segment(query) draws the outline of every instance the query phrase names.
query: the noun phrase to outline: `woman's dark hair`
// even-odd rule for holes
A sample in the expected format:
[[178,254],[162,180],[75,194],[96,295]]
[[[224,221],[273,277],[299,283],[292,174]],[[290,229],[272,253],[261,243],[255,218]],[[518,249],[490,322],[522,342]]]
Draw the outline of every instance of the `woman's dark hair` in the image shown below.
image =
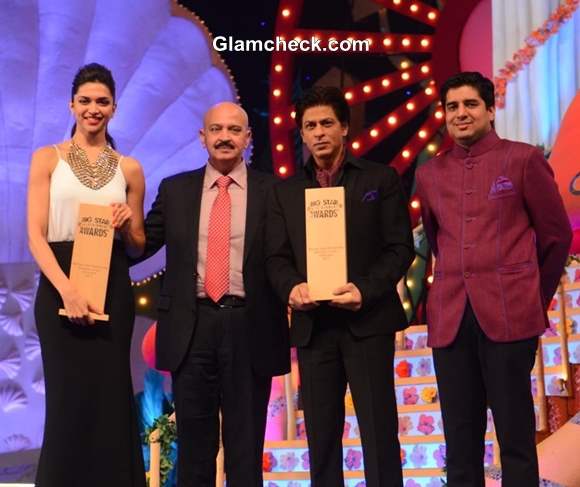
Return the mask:
[[296,116],[295,118],[298,129],[302,128],[303,115],[307,109],[316,106],[330,106],[333,110],[339,122],[344,126],[349,125],[350,119],[350,110],[342,92],[339,88],[328,86],[315,86],[304,93],[300,99],[296,104]]
[[495,107],[495,95],[493,82],[478,72],[461,72],[452,76],[445,81],[441,87],[440,92],[440,99],[443,107],[445,110],[446,102],[446,98],[447,94],[450,89],[458,88],[464,86],[470,86],[474,88],[485,103],[486,108]]
[[[81,85],[90,82],[94,82],[104,84],[109,90],[115,102],[115,83],[111,71],[106,67],[97,63],[91,63],[81,67],[76,74],[72,82],[71,95],[71,100],[73,100]],[[106,131],[105,135],[108,143],[114,150],[116,147],[113,137]],[[76,130],[76,122],[71,129],[71,137],[73,136]]]

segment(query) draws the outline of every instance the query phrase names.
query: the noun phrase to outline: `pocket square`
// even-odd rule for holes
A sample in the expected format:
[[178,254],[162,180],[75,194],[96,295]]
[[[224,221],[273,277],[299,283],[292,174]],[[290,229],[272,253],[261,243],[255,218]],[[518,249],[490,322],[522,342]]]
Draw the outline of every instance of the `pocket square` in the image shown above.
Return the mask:
[[499,197],[516,193],[512,181],[508,178],[504,176],[499,176],[492,184],[489,193],[488,197],[491,198]]
[[361,201],[364,202],[371,202],[377,199],[378,197],[378,190],[374,189],[376,190],[371,190],[365,193]]

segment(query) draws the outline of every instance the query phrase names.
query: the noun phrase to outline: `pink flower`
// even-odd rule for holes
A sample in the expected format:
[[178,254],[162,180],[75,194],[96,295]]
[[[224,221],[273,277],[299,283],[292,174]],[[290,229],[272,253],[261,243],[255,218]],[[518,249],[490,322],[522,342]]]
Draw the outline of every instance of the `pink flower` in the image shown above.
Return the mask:
[[345,421],[344,425],[343,434],[343,438],[348,438],[350,433],[351,425],[348,421]]
[[405,341],[404,348],[405,350],[409,350],[413,349],[414,341],[407,337],[405,337]]
[[347,469],[350,470],[360,469],[361,467],[362,452],[357,450],[348,449],[346,456],[344,460],[344,463]]
[[422,358],[419,362],[417,369],[417,374],[420,376],[427,376],[432,374],[432,370],[431,361],[429,358]]
[[398,425],[398,429],[399,435],[405,436],[406,435],[412,430],[414,426],[412,421],[410,417],[408,416],[403,416],[399,418]]
[[484,459],[484,463],[485,465],[489,465],[493,464],[493,458],[494,454],[493,449],[493,444],[490,443],[485,445]]
[[421,485],[416,482],[412,479],[408,479],[405,484],[404,487],[421,487]]
[[416,387],[408,387],[403,389],[403,403],[406,405],[412,405],[417,404],[419,398]]
[[426,435],[430,435],[435,429],[433,416],[429,415],[421,414],[419,420],[419,424],[417,430],[425,434]]
[[415,349],[422,349],[427,347],[427,335],[421,335],[417,337],[415,345]]
[[561,347],[557,347],[554,351],[554,365],[560,365],[562,364]]

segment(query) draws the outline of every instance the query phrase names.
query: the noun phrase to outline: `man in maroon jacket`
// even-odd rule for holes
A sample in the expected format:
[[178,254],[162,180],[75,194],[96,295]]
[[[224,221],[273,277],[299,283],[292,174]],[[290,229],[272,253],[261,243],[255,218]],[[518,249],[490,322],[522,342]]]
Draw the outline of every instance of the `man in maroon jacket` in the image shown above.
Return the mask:
[[478,73],[459,73],[446,81],[440,90],[448,132],[454,142],[453,147],[428,162],[417,171],[417,192],[421,200],[423,224],[436,260],[433,285],[427,303],[429,343],[433,350],[447,446],[448,487],[484,487],[483,463],[487,405],[491,406],[501,454],[503,487],[537,487],[539,482],[535,441],[535,418],[530,380],[538,339],[548,324],[546,310],[559,282],[571,243],[570,225],[550,167],[540,151],[527,144],[500,139],[494,130],[494,88],[492,82]]

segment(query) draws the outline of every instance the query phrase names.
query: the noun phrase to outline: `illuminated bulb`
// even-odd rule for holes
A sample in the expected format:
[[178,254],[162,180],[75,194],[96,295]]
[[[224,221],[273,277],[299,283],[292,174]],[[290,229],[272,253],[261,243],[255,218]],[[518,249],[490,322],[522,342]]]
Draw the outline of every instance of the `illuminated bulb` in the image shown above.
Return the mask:
[[429,40],[427,39],[422,39],[421,41],[421,45],[422,47],[426,47],[429,46]]
[[436,113],[435,111],[435,117],[438,119],[442,119],[443,117],[443,113],[441,111],[437,111]]
[[425,74],[429,72],[429,67],[425,65],[421,67],[421,72]]
[[370,85],[366,85],[363,87],[363,91],[366,93],[370,93],[372,89]]
[[413,288],[414,283],[413,280],[410,279],[406,281],[406,283],[409,288]]
[[410,309],[410,305],[408,301],[404,301],[403,303],[403,307],[405,310],[409,310]]
[[378,131],[377,129],[372,129],[370,132],[371,137],[377,137],[379,132]]
[[294,111],[292,111],[290,115],[293,120],[296,116],[296,112]]
[[387,37],[383,41],[384,46],[388,47],[392,45],[392,39],[391,39]]
[[354,150],[358,150],[360,147],[360,143],[356,141],[352,143],[352,147]]
[[418,200],[414,199],[411,202],[410,206],[414,209],[418,209],[420,206],[420,204]]
[[410,74],[408,72],[404,72],[403,74],[402,72],[401,78],[405,81],[410,79]]
[[420,130],[418,134],[419,137],[423,139],[426,138],[427,134],[428,133],[424,130]]
[[394,116],[389,116],[387,122],[391,125],[395,125],[397,122],[397,118]]
[[282,152],[284,149],[284,145],[282,144],[278,144],[276,145],[276,149],[278,152]]
[[432,284],[434,280],[434,279],[433,275],[429,275],[431,276],[428,276],[427,281],[429,284]]
[[273,94],[275,97],[279,97],[281,94],[281,90],[279,89],[275,89],[273,90]]
[[415,13],[419,10],[419,6],[417,4],[413,4],[410,6],[410,10]]
[[409,38],[405,38],[402,40],[402,44],[405,48],[406,47],[410,46],[411,42]]
[[273,120],[274,124],[278,125],[281,124],[282,120],[283,119],[279,116],[275,116]]
[[274,68],[276,72],[281,72],[283,70],[283,66],[280,64],[276,64]]
[[289,9],[286,9],[282,10],[282,16],[285,17],[289,17],[290,15],[290,11]]
[[425,94],[430,95],[434,94],[433,93],[433,89],[429,87],[428,86],[425,90]]
[[393,0],[393,4],[396,5],[400,5],[401,1],[402,0]]
[[411,154],[409,150],[405,149],[407,150],[403,150],[402,155],[405,158],[409,158]]
[[432,153],[436,151],[437,148],[435,144],[428,144],[427,149],[428,151]]
[[294,39],[295,40],[299,42],[303,39],[299,36],[295,36]]
[[409,62],[407,61],[402,61],[400,67],[403,69],[407,69],[409,66]]
[[434,20],[436,17],[436,13],[432,11],[428,13],[428,17],[430,20]]
[[278,170],[279,174],[283,175],[287,174],[287,170],[286,166],[280,166]]
[[367,41],[369,46],[373,44],[373,39],[369,38],[367,38],[366,41]]
[[140,306],[146,306],[148,304],[148,300],[147,297],[143,296],[141,296],[140,298],[139,296],[138,302]]
[[383,87],[388,87],[390,85],[390,81],[389,80],[385,78],[386,79],[383,79],[381,84],[382,84]]
[[351,92],[346,92],[345,95],[345,99],[347,100],[351,100],[353,97],[353,93]]
[[415,104],[411,102],[407,103],[406,106],[407,110],[411,111],[414,110],[415,106]]

